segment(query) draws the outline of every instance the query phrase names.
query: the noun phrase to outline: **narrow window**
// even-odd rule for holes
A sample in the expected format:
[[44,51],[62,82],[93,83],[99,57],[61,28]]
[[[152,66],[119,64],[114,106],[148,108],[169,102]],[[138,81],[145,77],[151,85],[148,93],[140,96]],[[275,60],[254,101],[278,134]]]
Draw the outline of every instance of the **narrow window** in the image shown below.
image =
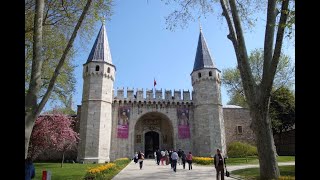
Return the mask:
[[198,77],[201,78],[201,73],[198,73]]
[[243,132],[242,126],[237,126],[237,134],[242,134]]
[[141,143],[141,135],[136,135],[136,143]]
[[110,73],[110,67],[107,68],[107,73]]
[[212,72],[210,70],[209,72],[209,76],[212,76]]
[[100,68],[98,64],[96,67],[96,71],[99,71],[99,67]]
[[86,72],[88,72],[88,66],[86,66]]

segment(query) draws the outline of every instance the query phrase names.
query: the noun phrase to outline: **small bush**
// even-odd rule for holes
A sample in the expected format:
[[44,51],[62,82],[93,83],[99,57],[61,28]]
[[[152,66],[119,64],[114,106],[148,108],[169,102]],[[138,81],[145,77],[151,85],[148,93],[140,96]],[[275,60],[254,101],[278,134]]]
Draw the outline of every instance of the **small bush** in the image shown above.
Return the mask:
[[229,144],[227,148],[227,151],[228,157],[241,157],[256,156],[258,155],[256,147],[246,143],[238,142],[234,142],[230,144]]
[[99,179],[103,177],[105,173],[106,174],[107,173],[116,167],[116,164],[112,163],[107,163],[107,164],[92,168],[89,169],[86,174],[85,177],[86,180],[93,179]]
[[213,164],[213,158],[211,157],[193,157],[192,162],[198,164],[205,165],[209,165]]

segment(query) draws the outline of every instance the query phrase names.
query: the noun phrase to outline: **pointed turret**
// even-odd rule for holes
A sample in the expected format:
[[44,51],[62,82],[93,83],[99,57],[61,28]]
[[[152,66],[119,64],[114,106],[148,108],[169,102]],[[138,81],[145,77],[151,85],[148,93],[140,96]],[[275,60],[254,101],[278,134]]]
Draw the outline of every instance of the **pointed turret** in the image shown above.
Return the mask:
[[225,136],[223,113],[221,99],[221,74],[220,76],[221,71],[215,66],[211,55],[208,48],[200,27],[200,32],[194,66],[193,70],[191,74],[191,80],[193,88],[193,92],[192,99],[193,97],[194,117],[194,141],[194,145],[193,154],[203,156],[208,156],[217,149],[220,148],[225,155],[226,151]]
[[206,68],[215,68],[215,66],[212,59],[207,45],[204,37],[202,33],[202,31],[200,27],[200,31],[198,43],[196,55],[194,64],[193,71],[195,71]]
[[89,55],[87,62],[94,61],[106,62],[110,64],[112,64],[112,60],[109,46],[108,41],[108,40],[104,23],[101,27],[97,37]]
[[111,55],[106,32],[104,24],[102,25],[89,56],[87,61],[83,66],[83,90],[79,132],[80,136],[80,140],[78,144],[78,157],[79,162],[101,163],[110,162],[111,133],[112,121],[112,110],[113,88],[115,77],[116,67],[112,64]]

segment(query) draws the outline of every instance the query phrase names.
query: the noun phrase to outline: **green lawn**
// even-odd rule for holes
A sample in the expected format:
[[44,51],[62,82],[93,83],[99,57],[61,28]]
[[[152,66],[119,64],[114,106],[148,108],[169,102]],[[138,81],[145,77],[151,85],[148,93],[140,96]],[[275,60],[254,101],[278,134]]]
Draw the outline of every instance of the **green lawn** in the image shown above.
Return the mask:
[[35,165],[36,173],[35,180],[41,180],[42,178],[42,171],[44,170],[51,171],[51,179],[54,180],[78,180],[83,179],[87,169],[91,167],[99,166],[99,164],[79,164],[77,163],[73,164],[69,163],[65,163],[61,169],[60,164],[61,163],[34,163]]
[[[35,180],[41,180],[42,178],[42,170],[51,171],[51,179],[54,180],[83,180],[87,170],[90,168],[94,167],[101,166],[101,164],[79,164],[77,163],[73,164],[69,163],[65,163],[61,169],[60,163],[34,163],[36,171],[36,173]],[[116,169],[112,171],[111,171],[106,175],[106,179],[110,179],[112,178],[125,167],[126,167],[129,162],[132,162],[130,161],[119,161],[114,163],[116,163]]]
[[[232,176],[233,175],[237,175],[241,177],[242,178],[250,180],[257,179],[259,179],[259,175],[260,171],[259,168],[248,168],[246,169],[242,169],[233,171],[229,174]],[[280,172],[281,175],[279,179],[286,179],[290,180],[295,179],[295,166],[293,165],[289,165],[291,166],[279,166]]]
[[[229,165],[234,165],[251,164],[258,164],[259,162],[258,157],[254,156],[250,157],[248,157],[247,160],[248,160],[246,163],[246,158],[230,158],[226,159],[226,164]],[[277,161],[280,162],[284,162],[295,161],[295,156],[278,156]]]

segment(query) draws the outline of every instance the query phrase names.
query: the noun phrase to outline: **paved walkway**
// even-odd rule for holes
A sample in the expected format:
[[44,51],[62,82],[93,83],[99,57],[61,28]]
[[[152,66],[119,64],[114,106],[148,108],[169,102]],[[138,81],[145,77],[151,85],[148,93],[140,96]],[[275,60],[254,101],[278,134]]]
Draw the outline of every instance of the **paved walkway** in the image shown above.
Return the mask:
[[[201,166],[193,164],[193,169],[188,171],[188,165],[186,162],[186,169],[183,169],[182,165],[177,165],[177,172],[174,172],[171,168],[170,164],[162,166],[163,165],[156,165],[155,160],[148,159],[143,161],[143,167],[140,171],[139,167],[139,163],[136,164],[132,161],[118,174],[112,180],[127,179],[138,180],[147,179],[151,180],[166,179],[188,179],[215,180],[216,173],[214,168],[211,166]],[[228,172],[238,169],[249,168],[254,167],[258,167],[258,165],[243,165],[239,166],[227,166]],[[286,163],[279,163],[279,165],[294,165],[296,162],[288,162]],[[235,178],[225,177],[225,180],[230,180]]]

